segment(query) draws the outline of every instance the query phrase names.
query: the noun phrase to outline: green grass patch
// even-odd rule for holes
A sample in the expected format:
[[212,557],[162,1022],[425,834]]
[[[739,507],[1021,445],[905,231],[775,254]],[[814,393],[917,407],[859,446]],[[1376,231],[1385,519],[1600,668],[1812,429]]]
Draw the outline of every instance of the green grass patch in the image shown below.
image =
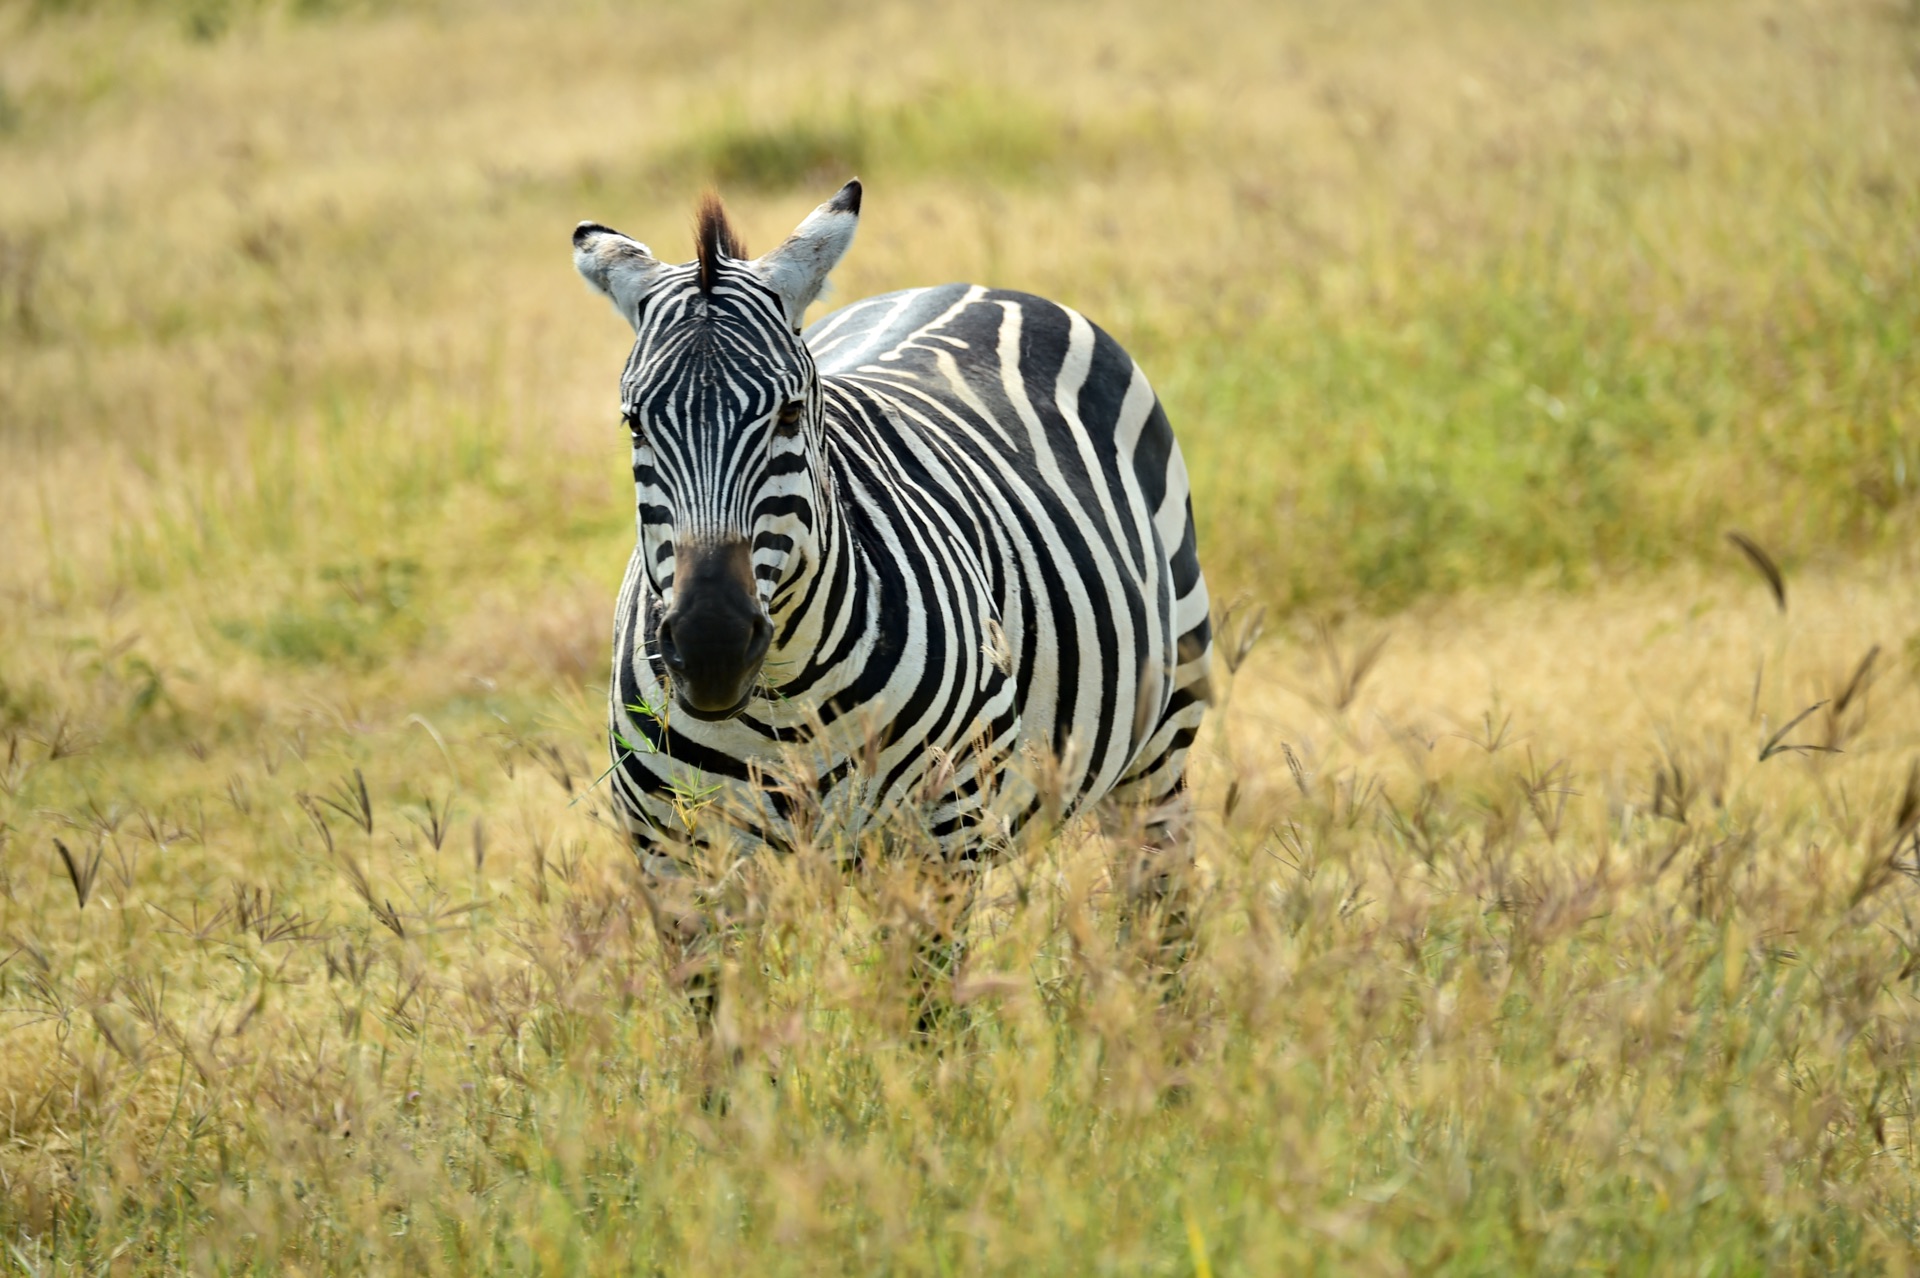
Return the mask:
[[1127,111],[1084,122],[1020,91],[962,81],[929,87],[903,102],[866,102],[851,96],[835,108],[816,109],[779,120],[759,121],[738,105],[722,110],[715,121],[670,152],[661,167],[668,174],[710,182],[728,190],[781,191],[803,186],[830,189],[856,172],[870,181],[902,183],[933,175],[963,175],[970,183],[1029,183],[1079,172],[1110,173],[1129,149],[1152,149],[1152,117]]
[[1920,270],[1891,277],[1871,293],[1847,288],[1804,299],[1793,312],[1709,312],[1679,332],[1665,332],[1625,278],[1565,284],[1437,267],[1392,304],[1365,314],[1266,317],[1215,330],[1205,338],[1149,336],[1139,356],[1156,375],[1192,471],[1206,563],[1223,581],[1295,608],[1343,601],[1382,610],[1460,588],[1540,579],[1576,587],[1600,575],[1719,555],[1728,528],[1756,529],[1796,561],[1819,547],[1874,547],[1913,534],[1920,505],[1920,374],[1902,352],[1920,329]]
[[282,606],[257,621],[225,620],[214,623],[220,635],[264,659],[314,666],[325,665],[362,668],[385,656],[399,655],[420,638],[426,626],[418,610],[409,607],[420,566],[416,561],[401,559],[323,568],[320,574],[320,599],[309,606]]

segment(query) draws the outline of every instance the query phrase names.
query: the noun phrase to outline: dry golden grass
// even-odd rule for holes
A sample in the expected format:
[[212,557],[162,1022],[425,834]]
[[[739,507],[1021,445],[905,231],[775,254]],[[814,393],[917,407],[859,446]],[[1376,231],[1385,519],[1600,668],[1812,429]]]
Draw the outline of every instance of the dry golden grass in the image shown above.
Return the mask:
[[[1124,3],[675,11],[205,4],[0,8],[0,1227],[6,1271],[1254,1272],[1910,1272],[1916,1265],[1914,1056],[1920,953],[1911,781],[1920,751],[1920,360],[1920,28],[1909,5],[1388,5],[1360,15],[1230,4],[1187,13]],[[857,164],[869,207],[838,296],[965,276],[1076,303],[1142,355],[1186,443],[1215,593],[1272,607],[1199,760],[1201,939],[1181,998],[1162,1006],[1117,935],[1107,836],[1080,826],[1035,844],[988,880],[950,1025],[916,1045],[900,937],[925,895],[912,867],[768,863],[747,880],[719,1036],[741,1061],[716,1070],[664,965],[597,777],[608,611],[632,528],[612,396],[624,335],[568,268],[566,232],[595,216],[679,254],[691,196],[717,176],[752,244],[766,246]],[[1741,527],[1785,564],[1786,610],[1723,535]]]
[[[1351,677],[1376,625],[1267,640],[1239,676],[1200,783],[1206,904],[1187,1005],[1159,1009],[1115,945],[1102,840],[1085,830],[1041,846],[994,877],[957,990],[963,1013],[938,1051],[910,1046],[902,955],[876,927],[915,908],[911,881],[885,868],[850,878],[816,865],[770,866],[753,888],[760,927],[741,938],[721,1035],[745,1053],[722,1112],[705,1101],[709,1067],[661,961],[619,842],[574,795],[591,775],[594,707],[561,696],[536,724],[419,716],[375,690],[360,704],[294,679],[267,698],[265,724],[128,786],[106,768],[131,669],[81,657],[93,701],[21,734],[8,784],[18,800],[4,877],[7,1141],[0,1162],[23,1255],[101,1255],[128,1240],[139,1267],[885,1268],[1183,1267],[1193,1227],[1220,1269],[1314,1263],[1326,1269],[1668,1267],[1688,1258],[1729,1268],[1903,1267],[1910,1239],[1915,850],[1895,827],[1920,737],[1920,595],[1910,563],[1792,581],[1788,615],[1740,574],[1616,588],[1542,607],[1526,597],[1453,601],[1396,619],[1372,666]],[[82,909],[52,839],[96,875]],[[1789,718],[1826,701],[1778,743],[1845,751],[1761,753]],[[354,768],[365,770],[374,828],[358,826]],[[192,700],[155,713],[201,718]]]

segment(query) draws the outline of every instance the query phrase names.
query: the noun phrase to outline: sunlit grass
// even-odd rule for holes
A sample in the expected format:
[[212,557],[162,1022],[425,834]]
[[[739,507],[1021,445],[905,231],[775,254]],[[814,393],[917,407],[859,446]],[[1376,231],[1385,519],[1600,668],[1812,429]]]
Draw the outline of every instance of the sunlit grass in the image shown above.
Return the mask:
[[[1919,431],[1920,29],[1900,6],[1659,6],[1169,10],[1108,0],[1095,6],[541,12],[238,3],[23,5],[0,11],[0,1227],[8,1271],[1269,1272],[1909,1272],[1915,1247],[1913,763],[1920,754]],[[699,1041],[597,778],[611,597],[633,534],[614,393],[624,329],[572,276],[566,233],[592,216],[681,256],[691,197],[717,180],[754,247],[766,248],[856,167],[868,201],[837,297],[966,277],[1077,304],[1140,355],[1184,441],[1213,591],[1270,619],[1200,750],[1200,944],[1179,998],[1163,1006],[1119,935],[1109,834],[1079,826],[1034,844],[985,883],[951,1017],[930,1045],[915,1040],[906,941],[927,886],[909,865],[769,864],[742,879],[715,1051]],[[1725,539],[1737,527],[1785,566],[1785,611]]]

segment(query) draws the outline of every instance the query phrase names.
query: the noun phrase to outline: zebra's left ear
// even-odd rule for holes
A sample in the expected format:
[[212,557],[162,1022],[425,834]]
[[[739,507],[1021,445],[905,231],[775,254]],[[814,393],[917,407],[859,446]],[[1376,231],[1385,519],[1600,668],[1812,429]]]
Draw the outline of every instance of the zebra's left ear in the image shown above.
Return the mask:
[[638,329],[638,307],[655,282],[660,265],[646,246],[614,230],[593,222],[582,222],[576,228],[572,237],[575,268],[589,284],[609,298],[623,317]]
[[798,333],[807,307],[818,297],[826,279],[851,244],[857,227],[863,186],[857,178],[846,183],[830,200],[817,207],[786,241],[751,264],[756,273],[779,293],[785,304],[789,323]]

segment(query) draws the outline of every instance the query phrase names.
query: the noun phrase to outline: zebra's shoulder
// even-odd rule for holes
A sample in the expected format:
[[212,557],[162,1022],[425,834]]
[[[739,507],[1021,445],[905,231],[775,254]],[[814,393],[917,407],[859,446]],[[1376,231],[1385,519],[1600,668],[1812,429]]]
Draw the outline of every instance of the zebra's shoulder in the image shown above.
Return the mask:
[[894,291],[869,297],[834,310],[806,328],[801,336],[822,372],[849,369],[869,361],[937,322],[957,305],[965,305],[970,295],[981,291],[972,286],[958,283]]

